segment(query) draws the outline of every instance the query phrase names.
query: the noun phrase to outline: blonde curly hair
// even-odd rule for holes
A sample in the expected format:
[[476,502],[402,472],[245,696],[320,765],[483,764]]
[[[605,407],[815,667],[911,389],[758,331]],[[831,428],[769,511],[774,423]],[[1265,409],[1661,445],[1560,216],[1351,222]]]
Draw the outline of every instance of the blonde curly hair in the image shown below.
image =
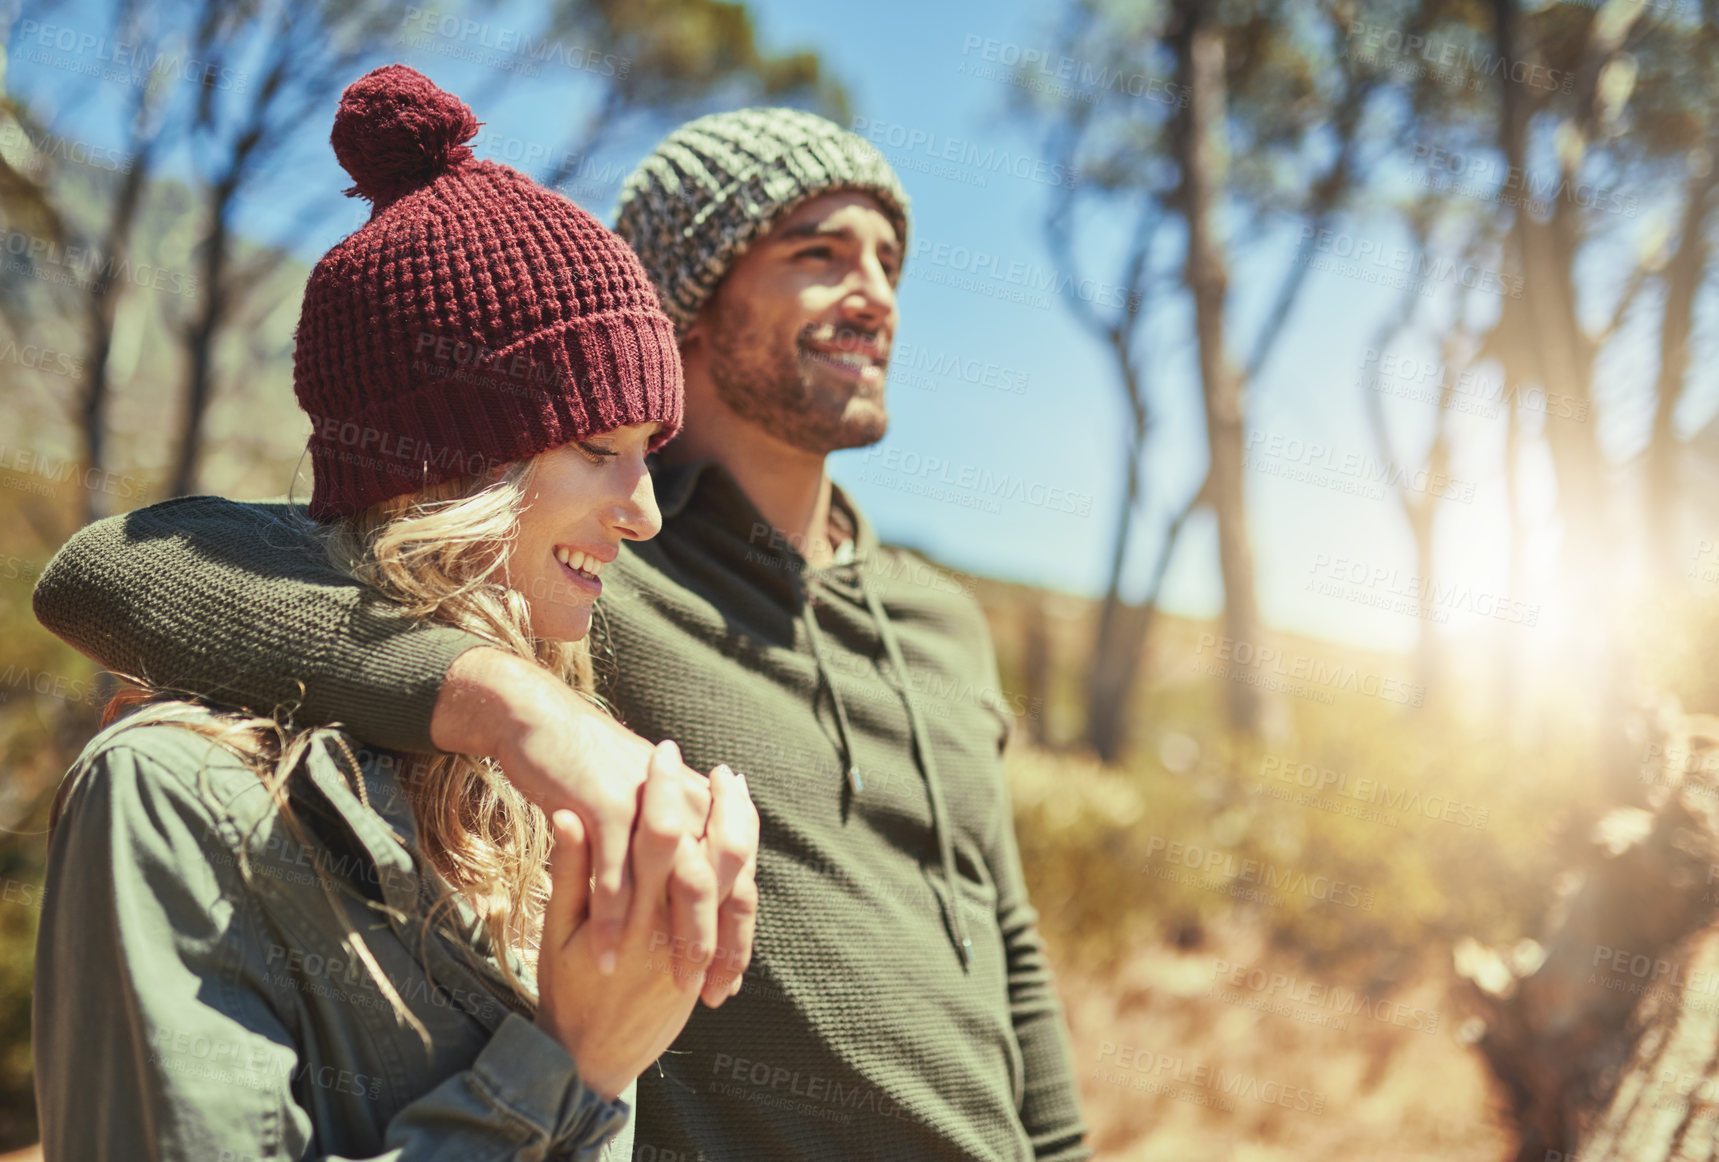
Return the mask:
[[[535,637],[526,596],[508,584],[508,567],[536,460],[506,464],[495,475],[455,479],[377,504],[352,516],[318,525],[297,509],[294,514],[335,567],[420,618],[437,620],[479,636],[498,648],[537,661],[599,707],[587,644]],[[418,857],[436,871],[452,890],[435,904],[425,931],[461,897],[475,911],[508,984],[523,1003],[535,1004],[536,990],[514,972],[508,952],[534,971],[549,889],[548,862],[553,840],[548,819],[488,758],[447,754],[415,757],[398,768],[417,829]],[[130,685],[108,704],[107,722],[130,710],[134,721],[172,721],[210,737],[257,767],[282,817],[301,843],[306,839],[289,803],[288,782],[322,727],[296,727],[288,716],[215,711],[144,681],[128,679]],[[354,927],[347,925],[346,942],[401,1018],[427,1040],[427,1033],[397,995]],[[324,891],[339,916],[338,888],[322,875]],[[352,776],[362,795],[362,772],[348,751]]]

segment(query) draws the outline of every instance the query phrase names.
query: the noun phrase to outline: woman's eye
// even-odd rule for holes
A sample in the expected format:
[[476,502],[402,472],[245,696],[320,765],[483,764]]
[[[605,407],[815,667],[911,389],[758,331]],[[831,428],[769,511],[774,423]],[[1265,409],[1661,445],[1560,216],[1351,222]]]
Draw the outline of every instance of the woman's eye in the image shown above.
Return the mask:
[[619,456],[619,452],[585,442],[579,442],[577,446],[585,455],[595,463],[603,464]]

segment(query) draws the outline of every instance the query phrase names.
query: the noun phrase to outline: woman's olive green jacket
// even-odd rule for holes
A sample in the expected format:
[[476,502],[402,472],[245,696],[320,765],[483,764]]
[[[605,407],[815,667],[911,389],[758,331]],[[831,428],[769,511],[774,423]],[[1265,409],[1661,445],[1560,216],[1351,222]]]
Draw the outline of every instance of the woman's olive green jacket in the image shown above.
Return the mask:
[[[52,839],[37,953],[34,1028],[38,1105],[47,1162],[148,1159],[177,1162],[252,1162],[307,1159],[578,1160],[630,1157],[631,1130],[626,1100],[605,1101],[581,1084],[573,1058],[531,1020],[531,1005],[515,1000],[467,908],[430,930],[425,917],[443,882],[413,856],[415,829],[392,753],[368,751],[333,730],[319,731],[291,782],[293,811],[308,841],[299,843],[251,765],[184,724],[122,721],[93,740],[69,775]],[[330,887],[402,1002],[429,1034],[427,1047],[354,953],[327,893]],[[357,757],[363,778],[355,778],[343,749]]]

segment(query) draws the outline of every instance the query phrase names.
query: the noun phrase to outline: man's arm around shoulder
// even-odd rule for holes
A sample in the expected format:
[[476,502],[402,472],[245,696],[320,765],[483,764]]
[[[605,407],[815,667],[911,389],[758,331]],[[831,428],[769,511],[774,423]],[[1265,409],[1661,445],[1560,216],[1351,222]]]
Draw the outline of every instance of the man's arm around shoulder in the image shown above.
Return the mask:
[[286,504],[254,504],[190,496],[93,523],[73,536],[48,565],[34,590],[34,609],[44,626],[109,669],[167,688],[264,713],[281,713],[302,724],[340,723],[374,744],[404,750],[431,751],[431,721],[443,678],[456,658],[483,640],[451,627],[416,620],[330,565],[298,516]]

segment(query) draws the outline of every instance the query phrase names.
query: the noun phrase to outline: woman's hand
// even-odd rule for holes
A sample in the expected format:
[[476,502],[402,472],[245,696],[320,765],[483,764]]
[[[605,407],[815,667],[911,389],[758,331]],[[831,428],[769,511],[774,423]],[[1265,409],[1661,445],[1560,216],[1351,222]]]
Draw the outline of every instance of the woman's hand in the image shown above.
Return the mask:
[[[653,756],[653,745],[620,725],[541,666],[498,649],[485,647],[465,651],[447,672],[431,723],[432,742],[445,751],[490,756],[498,761],[511,782],[548,814],[567,808],[579,815],[592,856],[595,893],[588,903],[599,955],[617,956],[623,928],[631,909],[630,838],[636,830],[644,773]],[[735,830],[714,826],[700,829],[721,899],[719,921],[725,935],[751,929],[747,918],[757,901],[733,897],[737,875],[756,846],[756,829],[745,852],[734,846]],[[676,749],[673,762],[687,809],[702,818],[711,807],[715,784],[681,763]]]
[[551,863],[551,893],[538,960],[539,1024],[576,1059],[583,1081],[604,1098],[612,1098],[662,1054],[680,1032],[702,992],[718,1003],[736,989],[749,957],[756,906],[755,864],[757,817],[741,779],[723,766],[712,772],[709,830],[750,851],[733,882],[741,907],[725,909],[719,938],[717,877],[704,838],[707,823],[689,810],[679,782],[679,754],[673,744],[664,742],[651,755],[630,854],[633,892],[613,974],[598,971],[594,926],[589,920],[591,862],[582,821],[570,810],[551,815],[556,841]]

